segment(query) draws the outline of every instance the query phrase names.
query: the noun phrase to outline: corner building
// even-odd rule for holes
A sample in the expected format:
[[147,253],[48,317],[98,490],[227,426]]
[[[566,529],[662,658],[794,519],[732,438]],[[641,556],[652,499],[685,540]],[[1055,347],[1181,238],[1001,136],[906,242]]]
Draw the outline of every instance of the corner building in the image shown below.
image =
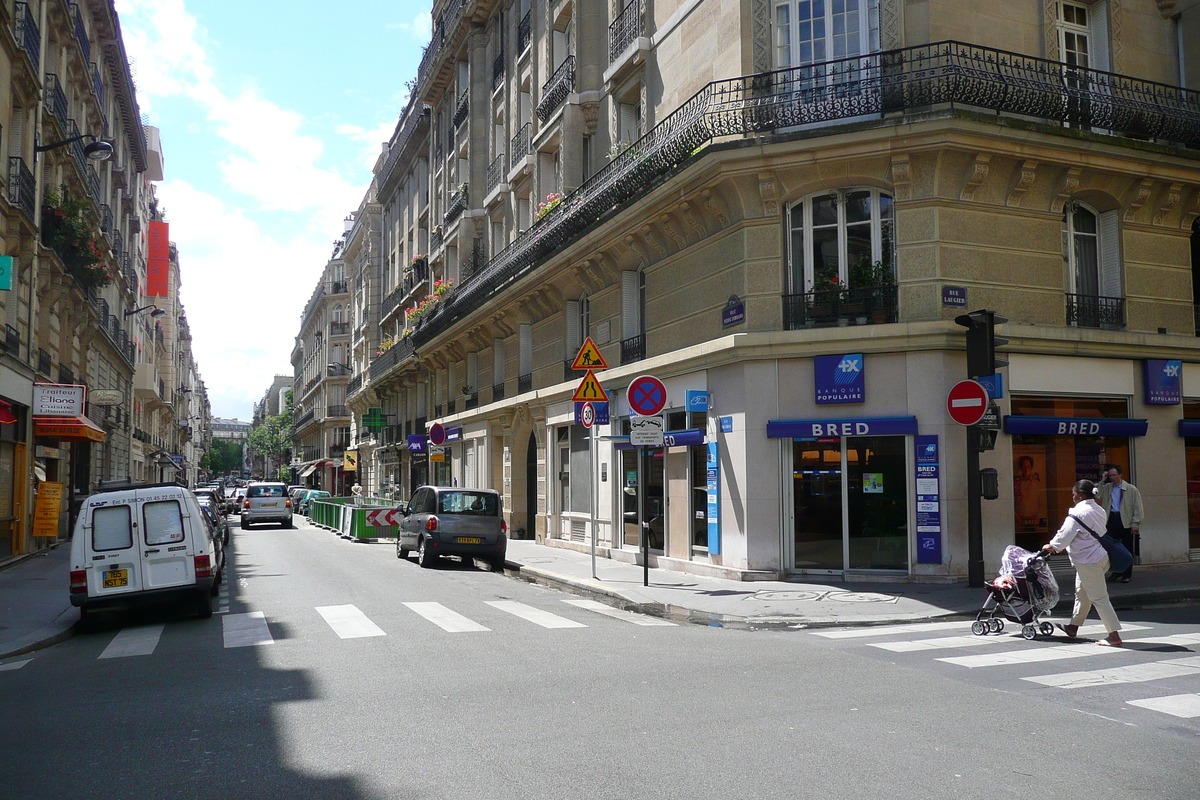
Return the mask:
[[[946,413],[947,391],[967,374],[961,313],[987,307],[1007,318],[1000,433],[981,465],[999,471],[1000,497],[984,504],[985,569],[992,572],[1008,543],[1033,548],[1047,541],[1068,507],[1070,484],[1116,462],[1145,495],[1142,563],[1162,564],[1200,556],[1200,369],[1195,293],[1200,203],[1200,3],[1141,0],[1004,4],[885,0],[501,3],[453,0],[434,4],[432,41],[421,62],[410,103],[378,162],[373,189],[380,208],[379,346],[354,351],[348,400],[360,449],[394,455],[388,470],[403,497],[424,481],[501,490],[511,531],[558,547],[589,547],[593,498],[600,555],[632,561],[644,536],[659,567],[753,579],[809,572],[931,582],[966,577],[966,435]],[[629,447],[628,385],[640,375],[655,375],[667,386],[666,447],[642,452]],[[609,367],[596,375],[610,398],[608,421],[595,441],[575,419],[575,353],[590,335]],[[431,451],[426,433],[435,422],[447,432],[441,451]],[[362,425],[370,408],[381,408],[387,427]]]

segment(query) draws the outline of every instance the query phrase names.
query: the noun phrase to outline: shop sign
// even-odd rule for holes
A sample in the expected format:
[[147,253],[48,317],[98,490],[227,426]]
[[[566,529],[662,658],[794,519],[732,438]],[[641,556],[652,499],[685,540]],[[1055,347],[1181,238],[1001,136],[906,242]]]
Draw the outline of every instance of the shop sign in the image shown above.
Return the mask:
[[62,450],[59,448],[37,445],[35,448],[35,458],[52,459],[62,459]]
[[[606,425],[610,424],[609,413],[609,403],[595,401],[590,403],[580,402],[574,402],[575,424],[585,425],[587,427],[594,425]],[[584,416],[584,412],[585,406],[590,406],[592,410],[592,419],[590,424],[585,423]]]
[[984,386],[987,391],[989,397],[993,400],[1002,399],[1004,396],[1004,386],[1003,373],[994,373],[996,374],[976,377],[974,380]]
[[75,417],[82,416],[84,412],[84,403],[86,395],[86,387],[81,385],[42,384],[35,383],[33,389],[33,416],[54,416]]
[[915,415],[906,417],[883,417],[820,419],[776,420],[768,421],[767,430],[767,438],[843,437],[850,436],[885,435],[910,435],[918,433],[918,424]]
[[708,543],[709,555],[719,555],[721,551],[720,540],[720,491],[719,468],[719,443],[710,441],[707,445],[706,462],[706,504]]
[[964,309],[968,306],[967,289],[965,287],[942,285],[942,303],[943,307],[959,308]]
[[343,471],[357,471],[358,461],[358,453],[354,450],[348,450],[343,452],[343,463],[342,467]]
[[918,564],[940,564],[942,560],[942,537],[940,511],[940,464],[938,435],[919,435],[914,437],[917,513],[916,512]]
[[1004,417],[1004,432],[1008,434],[1026,434],[1060,436],[1145,436],[1148,429],[1148,421],[1143,419],[1103,418],[1074,418],[1009,415]]
[[1144,370],[1144,402],[1149,405],[1179,405],[1182,401],[1182,360],[1147,359],[1143,362]]
[[731,295],[725,306],[722,308],[722,328],[727,328],[745,322],[745,302],[736,295]]
[[709,408],[709,392],[702,390],[685,390],[685,406],[687,411],[692,412],[707,412]]
[[411,452],[425,452],[425,436],[418,434],[407,436],[407,449]]
[[12,256],[0,256],[0,291],[10,291],[12,288],[13,262],[14,260]]
[[1183,419],[1178,421],[1178,434],[1182,437],[1200,437],[1200,419]]
[[723,416],[719,418],[720,424],[720,429],[722,433],[729,433],[733,432],[733,416]]
[[[677,431],[667,431],[662,433],[662,439],[660,444],[646,446],[662,447],[699,446],[705,444],[706,436],[702,429],[697,428]],[[638,445],[632,441],[632,433],[628,441],[617,441],[613,444],[616,450],[626,450],[635,449]],[[635,417],[631,419],[631,428],[637,419],[647,419]],[[648,419],[661,419],[660,416]]]
[[864,356],[860,353],[816,357],[814,375],[816,404],[857,403],[865,402]]
[[59,482],[40,482],[38,490],[34,513],[34,521],[32,535],[36,537],[58,537],[58,526],[63,490],[63,484]]
[[455,427],[453,428],[449,428],[445,430],[445,440],[447,443],[459,441],[463,438],[462,427]]
[[122,391],[109,389],[99,389],[92,391],[88,397],[88,403],[93,406],[120,406],[124,400],[124,395]]

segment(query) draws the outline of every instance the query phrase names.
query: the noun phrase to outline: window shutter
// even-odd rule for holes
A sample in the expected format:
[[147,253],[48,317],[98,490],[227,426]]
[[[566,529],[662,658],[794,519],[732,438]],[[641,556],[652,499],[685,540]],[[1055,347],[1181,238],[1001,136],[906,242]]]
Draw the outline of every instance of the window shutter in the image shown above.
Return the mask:
[[640,273],[636,270],[627,270],[622,272],[622,339],[629,339],[640,335],[642,331],[641,318],[641,310]]
[[1100,295],[1108,297],[1122,297],[1120,238],[1118,211],[1114,210],[1100,213],[1098,222],[1099,238],[1099,251]]
[[500,384],[505,382],[505,357],[504,340],[496,337],[493,341],[493,384]]
[[566,348],[565,358],[572,360],[582,344],[580,333],[580,303],[576,301],[566,301],[565,306],[566,330]]
[[525,375],[531,373],[532,369],[533,351],[532,333],[531,326],[527,323],[519,325],[519,375]]
[[1091,68],[1107,72],[1112,70],[1110,49],[1108,0],[1098,0],[1089,9],[1090,28]]

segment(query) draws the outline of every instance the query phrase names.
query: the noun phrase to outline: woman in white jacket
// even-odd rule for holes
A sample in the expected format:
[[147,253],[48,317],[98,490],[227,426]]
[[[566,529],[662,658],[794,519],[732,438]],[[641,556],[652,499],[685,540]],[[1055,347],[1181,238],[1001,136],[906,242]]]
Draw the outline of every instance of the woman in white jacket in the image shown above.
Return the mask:
[[1074,485],[1072,491],[1072,507],[1058,532],[1042,549],[1056,554],[1066,550],[1077,573],[1075,587],[1075,600],[1073,614],[1069,624],[1056,624],[1069,638],[1076,638],[1079,629],[1094,604],[1107,631],[1106,639],[1098,640],[1097,645],[1120,647],[1123,643],[1119,634],[1121,626],[1109,597],[1105,577],[1109,567],[1109,556],[1099,541],[1087,528],[1099,536],[1105,535],[1107,518],[1104,510],[1096,501],[1099,491],[1093,482],[1083,479]]

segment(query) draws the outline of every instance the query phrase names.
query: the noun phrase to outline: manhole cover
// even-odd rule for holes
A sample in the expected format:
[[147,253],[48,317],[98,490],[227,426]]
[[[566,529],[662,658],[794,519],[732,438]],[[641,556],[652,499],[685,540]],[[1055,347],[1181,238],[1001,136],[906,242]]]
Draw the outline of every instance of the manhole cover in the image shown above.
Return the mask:
[[819,591],[789,590],[780,590],[776,591],[761,591],[754,594],[752,599],[768,601],[813,601],[821,599],[826,593]]
[[860,603],[893,603],[898,600],[898,596],[893,596],[879,593],[863,592],[835,592],[827,594],[826,599],[843,602]]

